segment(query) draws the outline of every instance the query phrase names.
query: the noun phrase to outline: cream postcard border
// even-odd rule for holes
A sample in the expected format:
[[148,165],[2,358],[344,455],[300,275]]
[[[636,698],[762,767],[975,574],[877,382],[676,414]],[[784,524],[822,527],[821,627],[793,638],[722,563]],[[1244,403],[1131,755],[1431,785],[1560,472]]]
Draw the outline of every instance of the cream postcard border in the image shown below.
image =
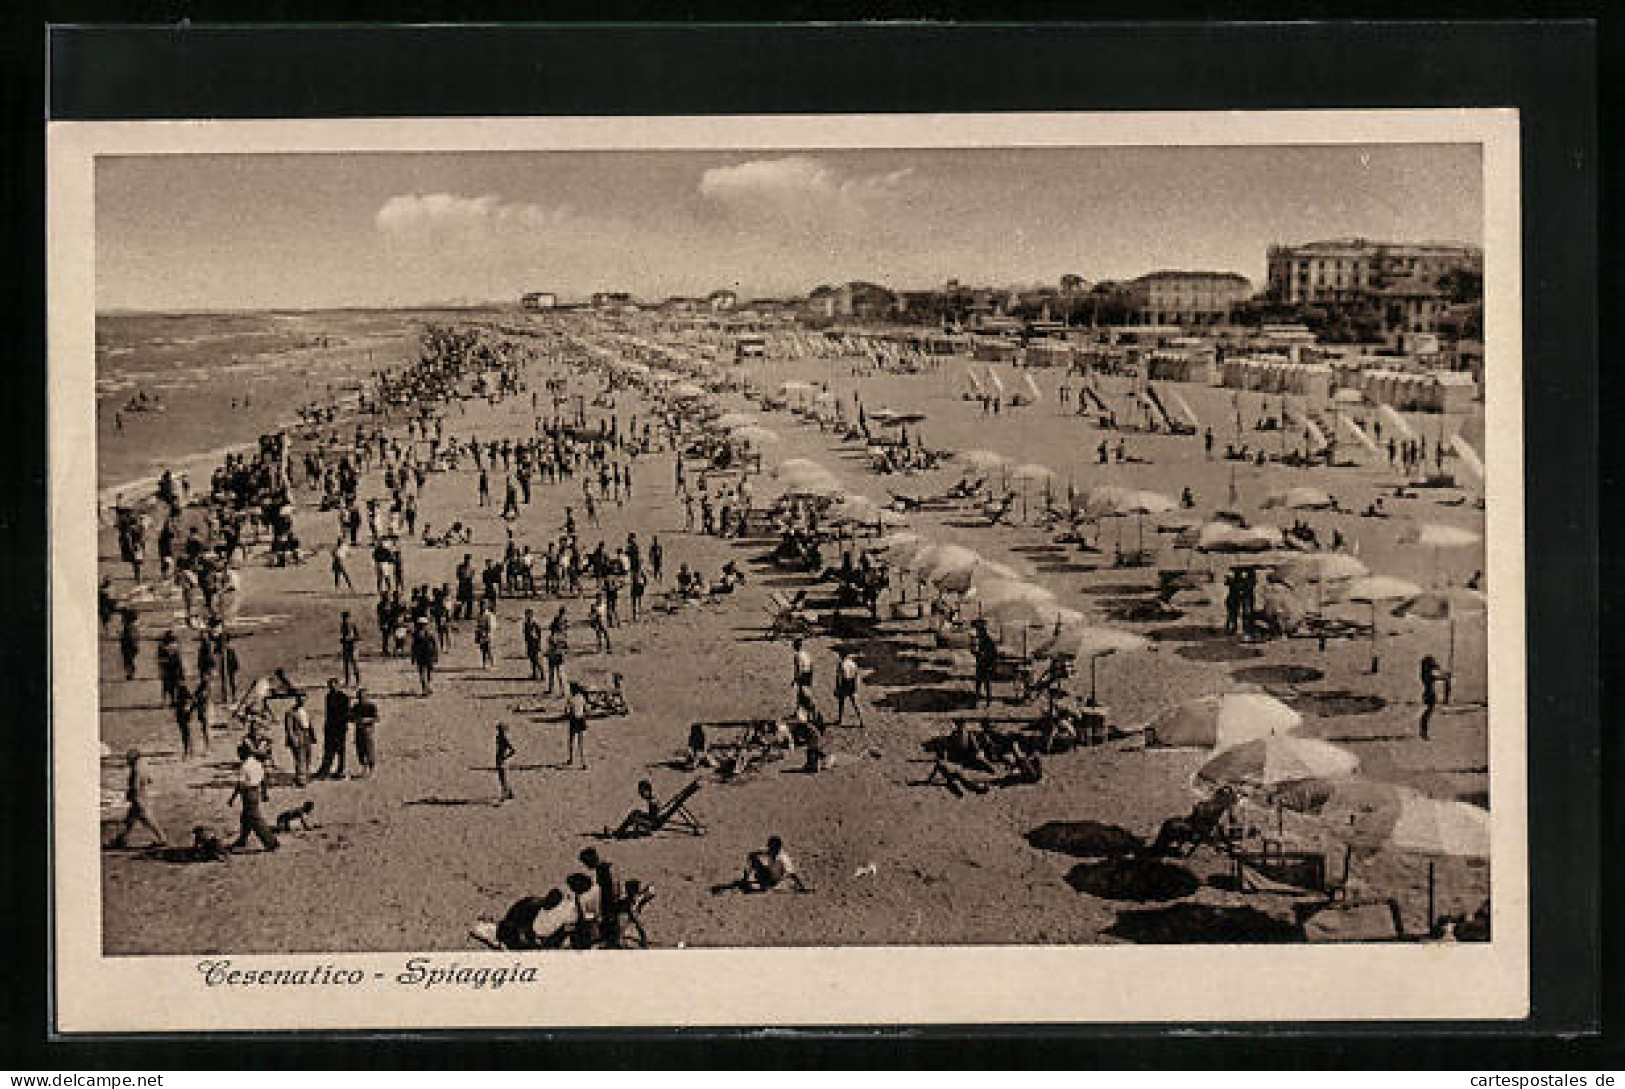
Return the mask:
[[[1528,1012],[1525,629],[1523,554],[1519,134],[1516,110],[1453,110],[994,114],[294,121],[56,122],[48,126],[49,525],[51,548],[54,1028],[63,1033],[499,1027],[1290,1021],[1524,1018]],[[193,956],[102,957],[99,847],[94,394],[94,156],[116,154],[529,150],[713,150],[1339,144],[1479,143],[1483,150],[1486,360],[1487,571],[1492,601],[1489,614],[1493,941],[1489,943],[1322,946],[851,947],[554,953],[539,959],[541,982],[485,990],[407,988],[392,982],[411,954],[234,956],[234,966],[293,968],[330,964],[361,969],[369,982],[353,987],[205,988]],[[472,951],[436,954],[437,962],[512,967],[513,955]]]

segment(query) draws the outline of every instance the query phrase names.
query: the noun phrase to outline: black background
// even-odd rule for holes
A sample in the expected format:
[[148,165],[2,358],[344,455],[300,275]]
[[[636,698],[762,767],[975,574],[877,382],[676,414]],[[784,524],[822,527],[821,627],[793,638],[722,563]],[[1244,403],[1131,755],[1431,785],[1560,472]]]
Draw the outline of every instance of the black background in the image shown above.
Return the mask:
[[[12,449],[0,478],[0,593],[9,735],[0,765],[0,894],[7,976],[0,983],[0,1068],[418,1065],[1105,1065],[1620,1067],[1618,1040],[1593,1035],[1617,1010],[1618,974],[1603,972],[1601,920],[1620,916],[1613,875],[1622,829],[1612,796],[1603,823],[1602,784],[1621,784],[1617,746],[1600,732],[1599,648],[1599,486],[1618,476],[1599,477],[1599,420],[1611,417],[1612,391],[1598,388],[1598,252],[1622,253],[1617,219],[1599,220],[1599,120],[1596,79],[1599,44],[1612,57],[1613,39],[1590,23],[992,25],[467,27],[406,30],[356,26],[61,28],[45,39],[48,21],[181,20],[196,7],[103,4],[17,21],[2,58],[13,155],[0,177],[7,202],[9,371],[0,424]],[[1236,1026],[1168,1037],[1164,1028],[930,1029],[899,1034],[829,1033],[752,1038],[749,1033],[510,1034],[473,1045],[452,1034],[167,1040],[47,1041],[46,608],[42,120],[400,116],[1433,107],[1516,107],[1522,115],[1526,466],[1533,1016],[1525,1025]],[[464,5],[416,5],[383,12],[347,4],[347,17],[469,18]],[[334,19],[333,5],[276,4],[257,14],[283,19]],[[1604,270],[1603,298],[1624,299],[1612,268]],[[965,16],[951,4],[908,17]],[[631,16],[674,18],[673,13],[634,7]],[[1183,9],[1179,17],[1240,13]],[[215,5],[210,18],[242,18]],[[1617,646],[1604,657],[1618,671]]]

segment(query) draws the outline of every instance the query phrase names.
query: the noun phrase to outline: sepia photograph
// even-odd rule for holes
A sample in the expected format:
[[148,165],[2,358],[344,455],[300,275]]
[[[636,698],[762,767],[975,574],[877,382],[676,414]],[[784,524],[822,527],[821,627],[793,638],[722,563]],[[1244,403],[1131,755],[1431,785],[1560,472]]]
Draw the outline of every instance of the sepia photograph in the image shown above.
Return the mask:
[[[1516,114],[1461,111],[1332,123],[1309,114],[1277,132],[1266,115],[1139,126],[1040,115],[1030,123],[856,118],[849,129],[732,120],[645,140],[632,122],[522,123],[512,139],[383,139],[336,124],[275,139],[211,127],[104,126],[68,187],[83,228],[56,267],[75,267],[71,338],[53,344],[53,490],[76,557],[55,578],[78,612],[58,623],[57,735],[58,941],[93,961],[162,968],[199,1003],[289,987],[345,989],[346,957],[372,958],[392,992],[588,986],[606,964],[604,1000],[685,974],[683,956],[920,951],[970,959],[1019,946],[1031,987],[1049,987],[1044,956],[1152,950],[1167,987],[1220,950],[1288,978],[1317,945],[1412,980],[1417,1002],[1367,996],[1376,1008],[1520,1012],[1525,918],[1522,810],[1521,581]],[[1495,999],[1450,986],[1444,956],[1506,950]],[[974,958],[888,985],[974,996]]]

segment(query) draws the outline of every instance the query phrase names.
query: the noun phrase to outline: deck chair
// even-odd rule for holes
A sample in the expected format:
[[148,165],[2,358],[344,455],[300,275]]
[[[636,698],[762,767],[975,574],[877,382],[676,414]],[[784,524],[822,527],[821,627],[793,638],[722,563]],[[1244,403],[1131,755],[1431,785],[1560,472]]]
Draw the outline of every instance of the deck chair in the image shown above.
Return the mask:
[[624,716],[630,714],[629,703],[625,696],[623,674],[614,671],[611,675],[611,683],[609,688],[590,687],[586,682],[581,682],[589,714],[604,716]]
[[769,594],[773,604],[768,609],[771,619],[767,635],[769,639],[810,635],[813,630],[812,620],[805,608],[806,591],[800,591],[793,599],[775,591]]
[[1011,493],[997,500],[990,500],[983,506],[983,512],[987,517],[989,525],[997,525],[1005,522],[1015,503],[1015,496]]
[[705,834],[705,826],[687,809],[687,804],[700,789],[701,780],[694,779],[664,804],[653,817],[646,822],[628,828],[623,832],[617,831],[616,838],[624,839],[655,835],[670,828],[680,829],[696,836]]
[[1223,824],[1240,798],[1231,787],[1223,787],[1211,797],[1198,802],[1186,816],[1170,818],[1163,822],[1155,839],[1146,852],[1149,857],[1164,857],[1177,851],[1184,857],[1188,857],[1200,846],[1215,845],[1229,855],[1233,843]]

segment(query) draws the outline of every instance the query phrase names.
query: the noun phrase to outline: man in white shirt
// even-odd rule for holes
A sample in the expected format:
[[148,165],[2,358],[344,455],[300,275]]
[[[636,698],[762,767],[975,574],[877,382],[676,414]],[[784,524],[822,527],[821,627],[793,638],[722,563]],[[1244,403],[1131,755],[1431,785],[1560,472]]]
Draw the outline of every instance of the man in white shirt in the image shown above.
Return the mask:
[[306,698],[302,692],[294,695],[294,704],[284,715],[285,741],[292,757],[296,785],[303,787],[308,778],[315,739],[314,731],[306,705]]
[[256,835],[265,851],[276,851],[279,845],[276,835],[264,819],[263,812],[266,775],[265,768],[249,746],[245,744],[238,747],[240,762],[231,801],[240,801],[241,834],[231,849],[240,850],[246,847],[250,834]]

